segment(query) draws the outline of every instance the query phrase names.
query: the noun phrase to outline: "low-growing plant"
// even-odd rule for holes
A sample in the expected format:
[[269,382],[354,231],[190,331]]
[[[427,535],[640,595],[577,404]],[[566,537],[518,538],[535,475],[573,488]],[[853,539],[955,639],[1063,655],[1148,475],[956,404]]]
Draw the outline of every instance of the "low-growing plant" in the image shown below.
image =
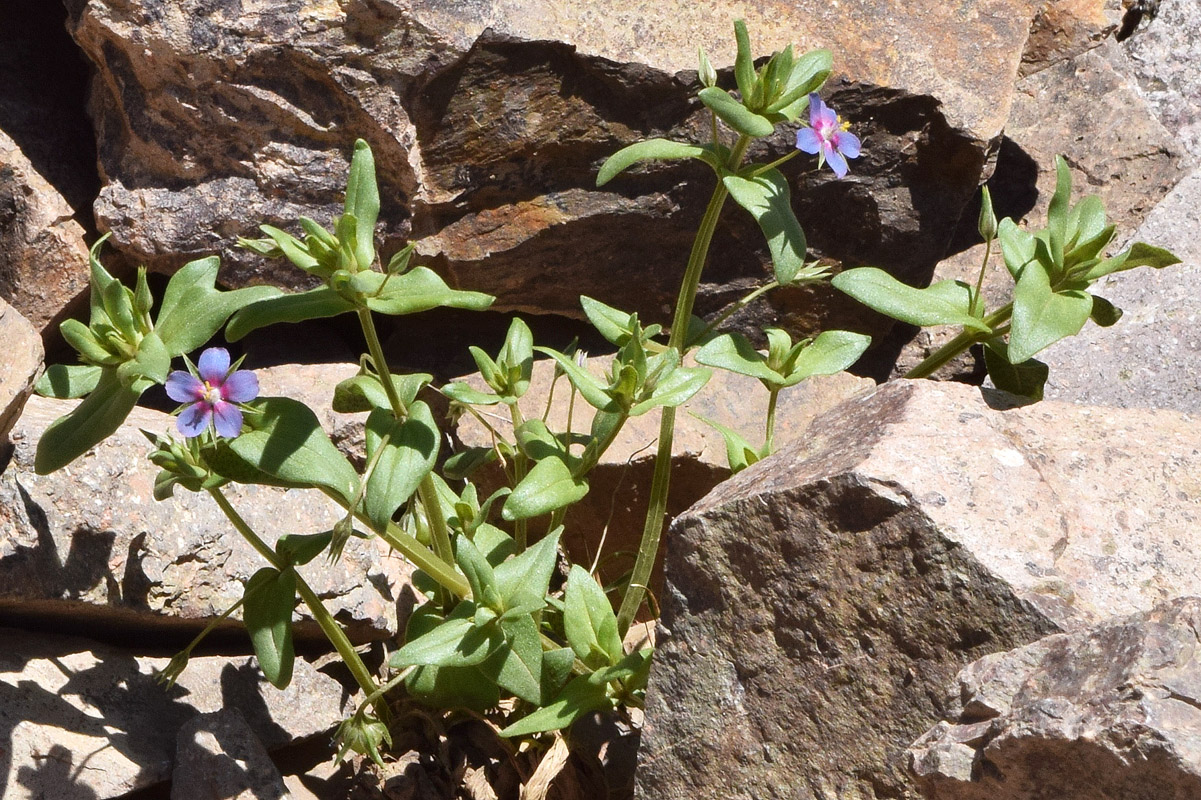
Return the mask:
[[[131,290],[109,275],[92,248],[90,322],[64,322],[62,335],[80,353],[81,366],[51,366],[38,386],[46,395],[86,399],[47,430],[38,445],[35,468],[43,474],[63,467],[117,429],[146,389],[158,383],[177,403],[177,437],[150,434],[157,500],[178,490],[207,493],[266,563],[246,581],[240,610],[265,677],[278,688],[289,684],[293,666],[292,617],[298,601],[309,610],[362,689],[363,702],[339,732],[343,748],[375,757],[389,740],[389,692],[403,683],[408,693],[430,704],[489,711],[506,702],[501,736],[524,737],[564,728],[588,712],[641,705],[652,652],[627,646],[627,631],[642,609],[666,516],[676,410],[705,387],[713,367],[756,378],[769,394],[763,445],[752,445],[736,431],[717,424],[735,472],[771,453],[778,395],[812,376],[838,373],[856,362],[871,342],[864,334],[836,330],[798,341],[779,328],[764,330],[765,351],[740,334],[717,332],[729,312],[707,322],[693,316],[693,304],[718,220],[728,197],[752,215],[765,234],[773,278],[730,309],[739,308],[774,288],[826,281],[828,270],[807,259],[806,237],[793,212],[782,163],[805,151],[843,177],[862,145],[817,94],[832,70],[829,51],[777,51],[756,70],[745,25],[738,23],[735,93],[719,87],[717,74],[701,51],[699,99],[711,113],[711,140],[703,144],[651,139],[614,153],[599,170],[599,186],[641,161],[695,159],[711,167],[717,179],[685,267],[673,315],[667,329],[584,296],[583,314],[616,351],[602,375],[580,353],[536,346],[527,324],[516,318],[496,355],[471,347],[482,383],[454,382],[437,388],[456,414],[471,414],[490,428],[492,445],[441,453],[442,429],[427,398],[431,375],[392,373],[377,335],[374,315],[406,315],[437,308],[486,309],[493,297],[452,288],[430,269],[414,265],[412,244],[381,261],[374,242],[379,200],[372,152],[362,140],[354,147],[343,212],[329,229],[302,216],[298,235],[263,224],[263,237],[239,243],[264,258],[284,258],[321,282],[311,290],[291,294],[269,287],[219,291],[215,256],[187,264],[169,280],[156,315],[144,269]],[[1095,197],[1070,205],[1068,170],[1061,160],[1047,228],[1030,234],[1008,219],[996,223],[986,194],[980,229],[989,246],[996,238],[1016,285],[1013,302],[989,313],[976,286],[948,280],[923,289],[905,286],[878,269],[859,268],[834,276],[834,285],[883,313],[917,325],[959,324],[964,332],[910,374],[924,376],[970,345],[983,342],[990,374],[999,387],[1037,398],[1047,370],[1032,358],[1042,347],[1078,331],[1087,319],[1110,325],[1120,312],[1085,290],[1102,275],[1140,265],[1163,266],[1176,260],[1165,251],[1138,244],[1111,258],[1102,256],[1114,233]],[[334,411],[365,412],[366,461],[359,470],[330,441],[312,410],[295,399],[259,396],[258,380],[218,346],[203,350],[194,364],[187,357],[221,331],[232,342],[263,326],[355,314],[367,343],[358,374],[336,385]],[[631,574],[608,587],[586,566],[569,562],[560,545],[567,509],[589,493],[589,476],[630,418],[656,411],[662,419],[641,544]],[[378,537],[418,567],[412,583],[423,596],[384,675],[373,674],[302,574],[320,554],[335,562],[353,537]],[[341,521],[320,534],[253,531],[222,490],[230,482],[320,491],[340,509]],[[524,417],[519,401],[530,389],[536,353],[550,358],[572,394],[595,409],[587,430],[554,430],[540,416]],[[795,150],[772,164],[743,163],[750,143],[800,121]],[[481,465],[498,465],[507,483],[484,498],[473,478]],[[163,673],[172,682],[184,668],[195,641]],[[509,425],[487,423],[484,408],[503,411]]]

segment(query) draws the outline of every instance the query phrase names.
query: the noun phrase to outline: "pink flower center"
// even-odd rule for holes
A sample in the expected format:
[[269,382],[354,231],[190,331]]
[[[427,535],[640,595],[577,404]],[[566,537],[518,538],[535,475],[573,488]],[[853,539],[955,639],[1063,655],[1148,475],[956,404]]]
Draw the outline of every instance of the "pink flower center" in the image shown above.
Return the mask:
[[220,385],[215,387],[205,380],[201,401],[213,405],[223,400],[223,398]]

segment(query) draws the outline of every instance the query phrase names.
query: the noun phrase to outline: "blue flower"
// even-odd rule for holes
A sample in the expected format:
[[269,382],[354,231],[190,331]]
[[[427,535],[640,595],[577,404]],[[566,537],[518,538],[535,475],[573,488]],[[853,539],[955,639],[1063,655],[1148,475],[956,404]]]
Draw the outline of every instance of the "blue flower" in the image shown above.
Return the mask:
[[236,404],[249,402],[259,395],[259,383],[254,373],[248,370],[231,370],[229,352],[222,348],[210,348],[203,351],[197,362],[198,377],[188,372],[176,370],[169,374],[165,386],[168,396],[177,402],[186,403],[177,420],[177,428],[187,438],[199,436],[212,425],[219,436],[234,438],[241,432],[243,421],[242,413]]
[[837,114],[821,100],[817,94],[810,94],[810,127],[804,127],[797,132],[796,147],[806,153],[819,155],[819,169],[822,163],[828,163],[839,179],[847,175],[848,167],[846,159],[859,157],[861,147],[861,143],[858,137],[848,131],[846,123],[841,123]]

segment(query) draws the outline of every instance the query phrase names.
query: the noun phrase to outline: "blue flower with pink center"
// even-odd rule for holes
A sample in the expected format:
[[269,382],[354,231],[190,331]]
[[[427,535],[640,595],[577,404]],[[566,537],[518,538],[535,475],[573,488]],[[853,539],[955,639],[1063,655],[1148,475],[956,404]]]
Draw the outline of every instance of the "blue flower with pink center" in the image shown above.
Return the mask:
[[243,423],[243,414],[236,404],[250,402],[259,394],[258,377],[251,371],[231,368],[230,354],[223,348],[209,348],[202,352],[196,366],[196,374],[178,370],[169,373],[165,386],[166,392],[171,399],[185,404],[177,419],[177,428],[187,438],[199,436],[211,426],[222,437],[232,438],[240,434]]
[[862,146],[859,138],[847,130],[847,125],[841,122],[835,111],[825,104],[817,94],[810,94],[809,110],[810,114],[810,127],[804,127],[797,132],[796,147],[806,153],[819,155],[819,169],[822,163],[828,163],[838,178],[844,177],[848,171],[847,159],[858,158]]

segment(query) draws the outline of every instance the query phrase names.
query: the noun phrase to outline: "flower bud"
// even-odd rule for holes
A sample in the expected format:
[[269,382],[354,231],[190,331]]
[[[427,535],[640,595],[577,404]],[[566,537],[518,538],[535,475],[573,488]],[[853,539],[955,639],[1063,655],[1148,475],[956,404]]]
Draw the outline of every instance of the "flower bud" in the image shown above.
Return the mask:
[[717,80],[717,75],[706,54],[702,47],[698,47],[698,58],[699,62],[698,77],[701,84],[707,88],[716,86]]

